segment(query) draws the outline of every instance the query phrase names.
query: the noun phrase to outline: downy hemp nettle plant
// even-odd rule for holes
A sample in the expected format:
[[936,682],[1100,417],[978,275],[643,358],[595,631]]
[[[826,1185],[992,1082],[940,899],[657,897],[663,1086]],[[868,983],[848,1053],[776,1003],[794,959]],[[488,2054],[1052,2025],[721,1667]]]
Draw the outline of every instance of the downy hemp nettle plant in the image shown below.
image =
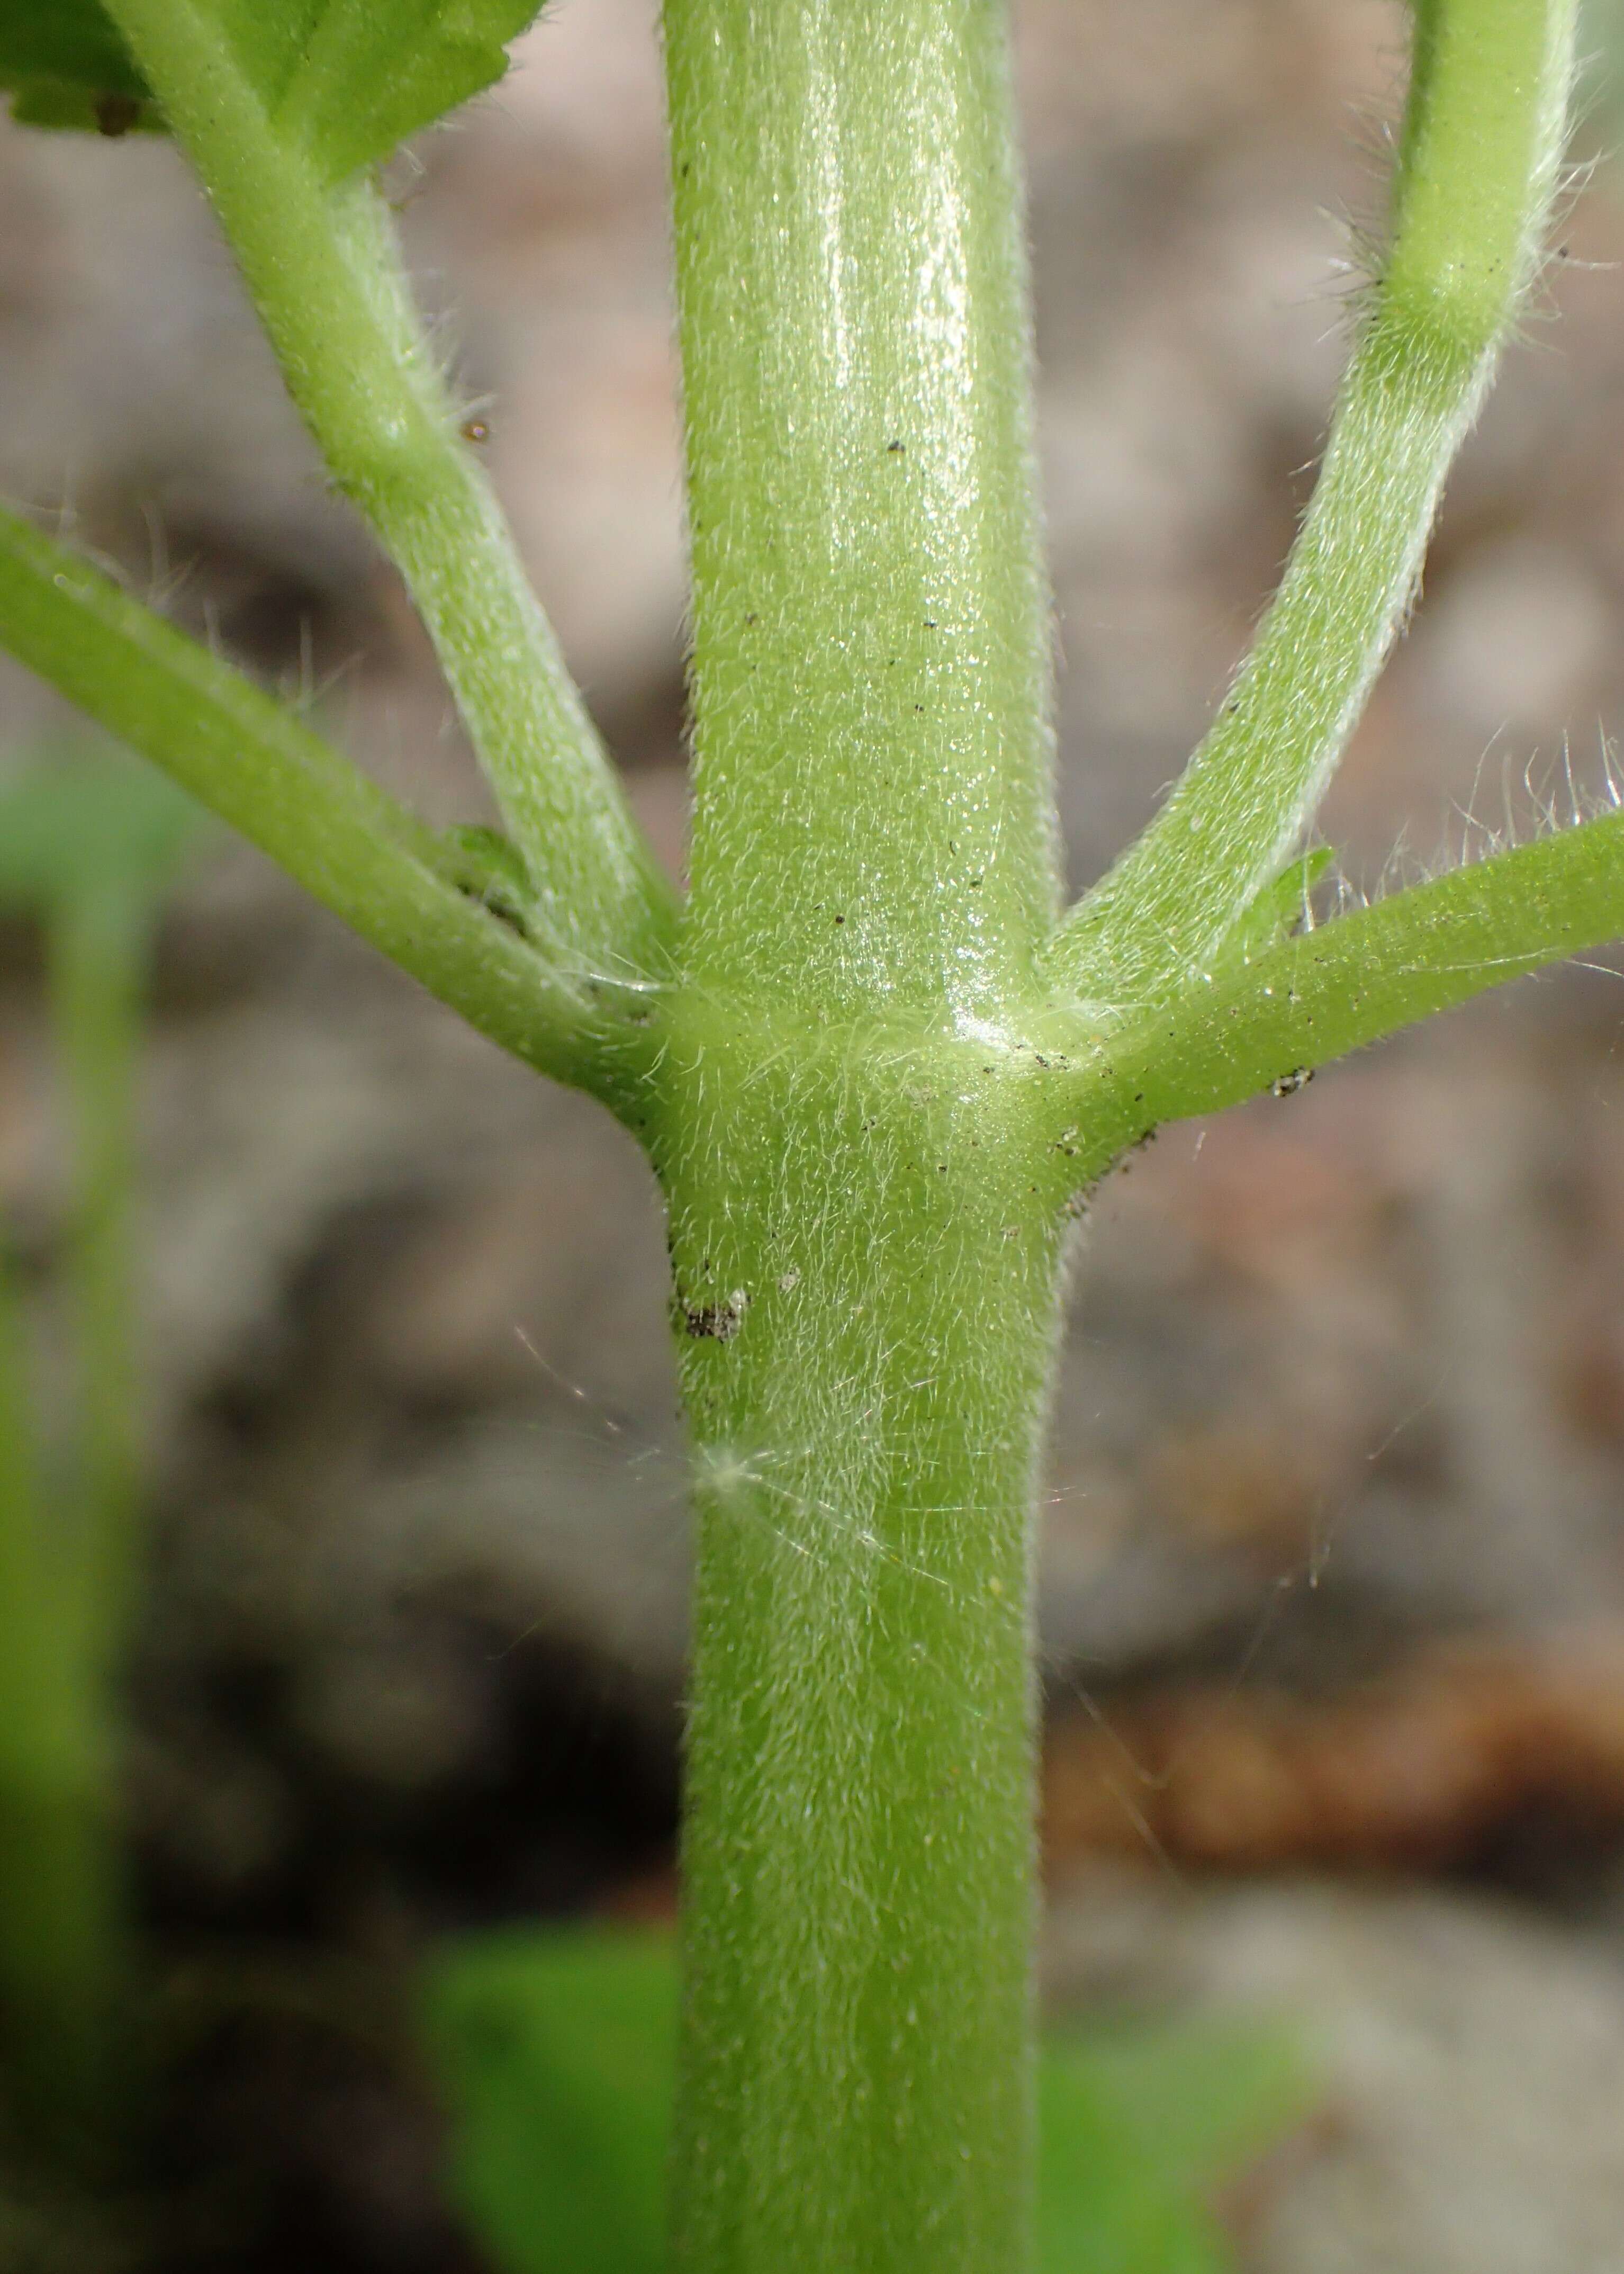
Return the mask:
[[1146,832],[1075,908],[1062,910],[1050,772],[1051,628],[1034,497],[1027,286],[1003,16],[998,0],[666,0],[665,15],[692,568],[692,885],[679,899],[643,846],[530,588],[412,305],[375,173],[402,139],[497,79],[535,0],[0,0],[0,68],[21,116],[48,124],[167,129],[198,170],[310,433],[414,594],[504,819],[507,838],[435,835],[282,706],[19,516],[0,518],[0,641],[255,841],[405,970],[538,1071],[595,1094],[644,1144],[664,1192],[701,1523],[683,1841],[683,1996],[670,2256],[680,2274],[1014,2274],[1028,2259],[1033,1922],[1032,1512],[1069,1233],[1080,1193],[1156,1124],[1299,1082],[1337,1054],[1624,929],[1624,819],[1611,815],[1311,926],[1304,835],[1415,587],[1441,484],[1535,271],[1562,147],[1574,0],[1420,0],[1387,249],[1365,305],[1318,485],[1274,603],[1204,743]]

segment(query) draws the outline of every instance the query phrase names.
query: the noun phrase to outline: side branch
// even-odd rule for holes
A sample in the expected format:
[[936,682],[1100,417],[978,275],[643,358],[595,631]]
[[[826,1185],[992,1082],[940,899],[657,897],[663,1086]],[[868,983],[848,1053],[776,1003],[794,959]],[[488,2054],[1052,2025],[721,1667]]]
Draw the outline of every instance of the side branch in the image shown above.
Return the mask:
[[493,493],[459,433],[459,417],[413,308],[386,209],[364,178],[328,190],[302,147],[280,135],[236,58],[228,30],[190,0],[108,0],[111,15],[206,186],[299,410],[341,487],[359,508],[404,577],[426,624],[462,719],[530,876],[535,930],[562,957],[628,974],[665,969],[677,903],[634,820],[527,578]]
[[1199,979],[1238,915],[1288,855],[1317,807],[1414,594],[1445,475],[1480,405],[1500,347],[1530,278],[1558,168],[1573,55],[1575,0],[1420,0],[1409,106],[1395,188],[1394,238],[1366,326],[1342,385],[1321,474],[1277,596],[1214,724],[1154,822],[1064,922],[1048,953],[1049,976],[1059,989],[1132,1018]]
[[[1487,990],[1624,936],[1624,812],[1465,867],[1302,934],[1251,961],[1226,968],[1153,1019],[1111,1039],[1084,1080],[1110,1092],[1104,1113],[1118,1142],[1129,1142],[1155,1123],[1214,1111],[1271,1087],[1293,1088],[1317,1067]],[[1094,1136],[1103,1100],[1088,1099]]]
[[433,835],[276,701],[19,517],[0,508],[0,644],[113,734],[149,757],[210,809],[252,840],[356,930],[487,1035],[542,1071],[618,1103],[629,1096],[636,1064],[646,1052],[635,994],[599,978],[560,973],[440,872],[450,865]]

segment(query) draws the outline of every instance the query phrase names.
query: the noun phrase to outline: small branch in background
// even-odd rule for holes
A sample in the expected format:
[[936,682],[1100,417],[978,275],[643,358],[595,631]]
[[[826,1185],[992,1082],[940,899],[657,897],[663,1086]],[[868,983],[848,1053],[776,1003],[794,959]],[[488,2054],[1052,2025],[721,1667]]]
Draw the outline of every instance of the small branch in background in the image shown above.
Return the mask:
[[64,1251],[78,1364],[71,1432],[65,1444],[40,1443],[28,1415],[29,1348],[9,1277],[0,1293],[0,2029],[16,2090],[15,2120],[52,2157],[94,2168],[115,2150],[133,1971],[113,1792],[118,1770],[115,1697],[139,1556],[139,1412],[133,1278],[136,1067],[151,934],[158,908],[197,832],[197,809],[162,779],[134,764],[67,753],[36,764],[0,792],[0,905],[38,920],[46,937],[53,1032],[66,1099],[74,1174]]

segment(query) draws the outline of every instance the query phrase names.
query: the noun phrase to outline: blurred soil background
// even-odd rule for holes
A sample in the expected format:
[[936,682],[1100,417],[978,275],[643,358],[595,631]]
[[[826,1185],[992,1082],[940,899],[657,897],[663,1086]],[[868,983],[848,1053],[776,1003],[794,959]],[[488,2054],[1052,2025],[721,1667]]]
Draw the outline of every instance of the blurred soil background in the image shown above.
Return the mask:
[[[1259,2007],[1304,2021],[1327,2079],[1324,2115],[1226,2206],[1248,2274],[1617,2274],[1624,2207],[1624,987],[1601,968],[1547,977],[1211,1126],[1170,1128],[1096,1195],[1081,1251],[1043,1525],[1041,1622],[1049,1688],[1049,1980],[1056,2002],[1104,2015]],[[402,2056],[395,1984],[438,1930],[515,1916],[668,1909],[688,1551],[657,1201],[638,1156],[605,1117],[471,1038],[242,847],[216,840],[164,929],[147,1084],[146,1369],[153,1503],[151,1589],[136,1661],[128,1806],[143,1903],[194,2044],[169,2150],[179,2177],[233,2166],[165,2267],[473,2274],[479,2262],[434,2197],[434,2117]],[[1043,476],[1059,625],[1062,806],[1079,885],[1142,823],[1199,734],[1272,584],[1312,478],[1355,294],[1349,222],[1377,222],[1406,28],[1395,0],[1019,0],[1035,257]],[[267,679],[309,696],[330,731],[437,820],[481,818],[485,800],[399,585],[321,481],[196,193],[169,150],[6,131],[0,153],[0,481]],[[658,58],[647,0],[560,0],[505,87],[396,169],[409,249],[489,433],[485,447],[547,605],[665,859],[682,863],[682,534]],[[1324,818],[1351,891],[1367,891],[1606,799],[1605,735],[1624,731],[1624,190],[1607,163],[1568,208],[1537,309],[1453,483],[1417,620],[1374,701]],[[65,1184],[34,944],[0,940],[0,1196],[49,1339]],[[0,736],[19,751],[69,721],[36,684],[0,674]],[[1600,101],[1585,146],[1605,154],[1624,113]]]

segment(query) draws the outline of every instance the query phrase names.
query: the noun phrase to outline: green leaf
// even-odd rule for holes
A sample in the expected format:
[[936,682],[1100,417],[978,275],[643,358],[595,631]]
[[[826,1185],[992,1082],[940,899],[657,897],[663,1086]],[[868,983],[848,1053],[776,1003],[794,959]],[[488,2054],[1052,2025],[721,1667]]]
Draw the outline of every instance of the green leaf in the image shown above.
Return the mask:
[[198,836],[202,817],[197,803],[159,774],[120,755],[75,753],[34,761],[9,776],[0,772],[0,906],[36,911],[105,897],[156,899],[167,889]]
[[427,1985],[425,2006],[428,2051],[452,2120],[449,2192],[497,2266],[508,2274],[657,2274],[663,2262],[664,2164],[673,2099],[677,1979],[668,1938],[589,1929],[544,1933],[521,1929],[463,1939],[436,1959]]
[[[502,2274],[659,2274],[664,2172],[672,2100],[678,1986],[669,1937],[600,1929],[545,1931],[520,1928],[467,1938],[442,1951],[431,1968],[425,2000],[426,2045],[451,2121],[449,2184],[453,2199]],[[1299,2052],[1285,2029],[1201,2022],[1173,2029],[1050,2039],[1041,2057],[1037,2274],[1229,2274],[1229,2257],[1199,2198],[1304,2117],[1312,2095]]]
[[0,0],[0,88],[11,94],[14,115],[29,124],[92,129],[112,134],[154,123],[147,88],[98,0]]
[[538,14],[540,0],[291,0],[281,9],[267,9],[262,0],[212,0],[279,129],[305,147],[327,178],[334,182],[387,156],[406,138],[500,80],[507,67],[506,48]]
[[1268,2148],[1304,2118],[1313,2105],[1314,2087],[1298,2037],[1285,2027],[1202,2020],[1093,2037],[1085,2044],[1059,2037],[1045,2053],[1051,2067],[1084,2059],[1144,2146],[1154,2149],[1163,2172],[1179,2184],[1199,2188],[1212,2187]]
[[[497,82],[507,68],[506,46],[535,19],[539,0],[177,0],[207,26],[222,56],[248,80],[282,139],[311,157],[327,181],[335,182],[389,154],[403,139]],[[15,114],[33,124],[89,127],[113,133],[159,123],[145,79],[99,0],[0,0],[0,86],[12,91]]]
[[1046,2051],[1039,2073],[1040,2171],[1034,2263],[1037,2274],[1229,2274],[1229,2260],[1208,2224],[1110,2100],[1108,2087],[1084,2056],[1063,2057]]

